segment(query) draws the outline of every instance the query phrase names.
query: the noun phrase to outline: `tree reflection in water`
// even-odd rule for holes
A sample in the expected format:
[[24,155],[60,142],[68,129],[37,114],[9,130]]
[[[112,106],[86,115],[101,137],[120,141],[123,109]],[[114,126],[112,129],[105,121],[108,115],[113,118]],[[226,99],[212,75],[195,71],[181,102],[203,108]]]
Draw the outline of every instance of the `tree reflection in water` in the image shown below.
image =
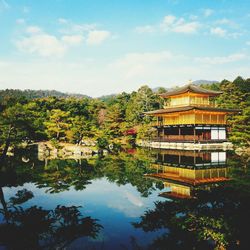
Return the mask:
[[[26,202],[34,197],[31,191],[25,190],[19,190],[15,196],[5,201],[2,187],[16,187],[28,183],[32,183],[38,188],[44,188],[49,193],[58,193],[69,189],[82,190],[94,180],[104,177],[109,181],[123,187],[127,182],[137,189],[142,197],[147,197],[156,190],[160,191],[163,187],[162,182],[142,177],[146,174],[151,174],[149,164],[153,160],[149,153],[139,149],[133,156],[123,152],[117,155],[108,155],[102,158],[96,157],[83,161],[51,159],[45,163],[36,159],[36,155],[31,154],[28,161],[22,161],[18,157],[6,159],[6,162],[1,164],[0,173],[0,200],[2,204],[1,215],[4,219],[0,227],[0,243],[10,249],[36,249],[40,248],[51,249],[60,249],[69,246],[71,242],[78,238],[86,236],[95,238],[102,226],[96,220],[89,217],[83,217],[76,206],[69,207],[59,206],[52,210],[36,206],[28,207]],[[153,240],[151,244],[141,247],[136,238],[132,238],[131,249],[216,249],[248,249],[250,241],[249,233],[246,229],[250,224],[250,183],[248,161],[242,162],[236,157],[230,157],[228,164],[230,168],[230,177],[232,181],[206,189],[198,189],[194,195],[195,199],[171,200],[156,203],[155,208],[146,212],[137,223],[133,224],[135,228],[140,228],[147,232],[160,229],[157,233],[158,237]],[[148,237],[144,233],[142,237]]]
[[229,164],[231,168],[231,173],[232,181],[217,186],[208,190],[197,190],[195,199],[183,199],[167,200],[163,202],[156,202],[155,209],[146,211],[138,223],[133,223],[134,227],[143,229],[146,232],[163,229],[164,233],[157,237],[148,247],[148,249],[227,249],[249,249],[250,241],[249,227],[250,223],[250,174],[249,167],[243,158],[231,157]]
[[89,237],[96,238],[99,232],[102,227],[97,220],[90,217],[83,217],[78,209],[81,207],[71,206],[68,207],[59,205],[54,210],[43,209],[42,207],[32,206],[28,208],[25,208],[18,206],[33,198],[33,193],[25,189],[18,191],[15,196],[10,198],[7,203],[4,199],[2,189],[0,190],[1,202],[3,207],[0,211],[4,218],[4,220],[0,226],[0,244],[10,249],[62,249],[70,245],[75,240],[82,237]]

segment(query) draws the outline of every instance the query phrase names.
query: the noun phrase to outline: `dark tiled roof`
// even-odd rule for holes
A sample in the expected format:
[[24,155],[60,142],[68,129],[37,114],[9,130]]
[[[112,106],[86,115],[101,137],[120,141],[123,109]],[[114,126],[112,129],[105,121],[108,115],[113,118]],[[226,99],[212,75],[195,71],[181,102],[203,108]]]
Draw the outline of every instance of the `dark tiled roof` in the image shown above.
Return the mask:
[[145,112],[146,115],[161,114],[168,113],[179,112],[193,110],[193,109],[197,110],[212,111],[217,112],[215,111],[230,113],[236,113],[241,111],[238,109],[233,109],[217,108],[209,107],[191,106],[185,106],[183,107],[169,108],[156,110],[147,112]]
[[215,96],[223,93],[219,91],[214,91],[205,89],[199,86],[191,84],[189,84],[172,91],[170,91],[159,95],[162,97],[168,97],[170,96],[182,94],[188,92],[203,94],[206,94],[211,96]]

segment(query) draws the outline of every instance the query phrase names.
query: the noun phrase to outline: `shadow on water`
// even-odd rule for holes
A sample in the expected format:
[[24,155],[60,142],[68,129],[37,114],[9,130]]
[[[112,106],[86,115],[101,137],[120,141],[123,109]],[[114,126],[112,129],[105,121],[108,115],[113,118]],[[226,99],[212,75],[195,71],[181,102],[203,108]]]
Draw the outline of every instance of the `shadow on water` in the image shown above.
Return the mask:
[[[95,198],[96,193],[90,196],[95,204],[100,197],[103,201],[96,210],[98,215],[84,217],[79,206],[70,206],[54,204],[52,208],[29,204],[35,197],[33,190],[21,187],[27,183],[35,184],[35,190],[44,189],[48,199],[53,199],[51,195],[59,194],[66,191],[76,195],[76,191],[86,191],[94,182],[105,179],[105,187],[113,183],[119,187],[120,196],[128,207],[130,201],[134,208],[144,205],[135,195],[125,191],[122,197],[122,191],[127,185],[131,185],[139,194],[141,199],[147,200],[154,194],[160,194],[159,199],[155,199],[155,204],[145,207],[136,219],[126,218],[127,225],[141,232],[138,237],[132,229],[124,229],[130,242],[124,242],[124,238],[119,238],[115,232],[110,232],[109,237],[103,240],[103,246],[93,240],[90,249],[119,249],[248,249],[250,242],[250,236],[247,229],[250,223],[250,178],[248,159],[237,156],[231,152],[205,152],[168,150],[154,151],[147,151],[139,149],[134,152],[123,152],[119,154],[102,157],[95,156],[89,159],[49,159],[39,160],[34,152],[25,151],[13,157],[8,157],[1,163],[0,174],[0,244],[8,249],[72,249],[71,244],[78,239],[85,238],[98,238],[103,231],[108,230],[112,231],[115,223],[113,219],[108,222],[108,229],[98,220],[101,212],[113,215],[115,210],[108,206],[108,201],[113,200],[109,193],[107,197],[98,196]],[[156,232],[151,239],[147,240],[149,232]],[[102,190],[102,187],[95,187],[94,191]],[[8,196],[4,192],[5,188],[9,188]],[[76,249],[85,249],[83,244]]]

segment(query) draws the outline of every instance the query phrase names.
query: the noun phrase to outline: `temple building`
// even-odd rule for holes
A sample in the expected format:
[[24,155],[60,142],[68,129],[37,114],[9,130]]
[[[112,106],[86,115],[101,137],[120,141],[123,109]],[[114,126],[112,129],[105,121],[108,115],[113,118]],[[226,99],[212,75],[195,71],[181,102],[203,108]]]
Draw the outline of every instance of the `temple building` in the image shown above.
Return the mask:
[[226,118],[227,114],[231,114],[239,111],[240,110],[226,109],[216,107],[215,98],[223,92],[208,90],[192,84],[189,84],[175,90],[160,95],[164,100],[164,108],[157,110],[144,113],[147,115],[156,117],[157,121],[153,125],[157,130],[157,137],[152,140],[155,142],[160,142],[160,148],[169,145],[169,144],[163,142],[168,142],[193,143],[191,144],[200,143],[220,143],[227,142],[227,120]]
[[146,174],[146,177],[155,178],[163,182],[166,191],[159,195],[169,198],[194,198],[197,191],[203,189],[209,189],[221,183],[229,180],[228,174],[229,170],[226,163],[226,151],[197,151],[163,150],[157,153],[155,162],[151,164],[151,169],[152,173]]

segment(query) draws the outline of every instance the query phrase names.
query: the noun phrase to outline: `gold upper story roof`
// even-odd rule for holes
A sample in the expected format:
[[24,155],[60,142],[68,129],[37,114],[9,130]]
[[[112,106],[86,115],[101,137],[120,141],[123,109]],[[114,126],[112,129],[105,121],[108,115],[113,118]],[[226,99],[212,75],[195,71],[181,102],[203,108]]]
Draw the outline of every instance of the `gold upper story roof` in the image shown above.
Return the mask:
[[160,109],[152,111],[144,112],[144,114],[148,115],[152,115],[163,114],[170,113],[181,112],[193,110],[199,110],[204,111],[217,112],[234,113],[240,112],[240,110],[238,109],[233,109],[219,108],[209,107],[191,106],[185,106],[181,107],[171,107],[163,109]]
[[186,93],[188,92],[200,94],[204,94],[210,96],[216,96],[221,94],[224,92],[218,91],[208,90],[201,87],[197,85],[192,84],[188,84],[184,86],[176,89],[159,95],[160,96],[164,98],[177,95]]

